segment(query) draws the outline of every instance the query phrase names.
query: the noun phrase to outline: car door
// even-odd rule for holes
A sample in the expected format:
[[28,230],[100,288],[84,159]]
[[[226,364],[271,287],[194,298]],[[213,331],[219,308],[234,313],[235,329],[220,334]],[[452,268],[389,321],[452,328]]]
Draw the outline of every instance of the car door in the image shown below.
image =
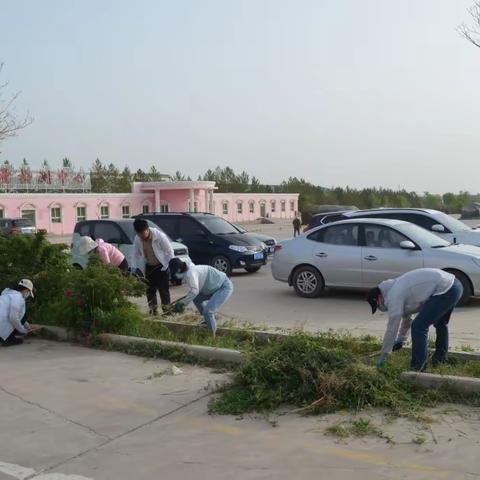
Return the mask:
[[361,231],[361,236],[363,245],[361,254],[362,262],[362,279],[364,287],[373,287],[385,280],[390,278],[394,278],[408,271],[423,267],[424,263],[423,254],[421,250],[407,250],[400,247],[401,242],[409,239],[394,229],[383,225],[373,224],[363,224]]
[[197,222],[191,218],[187,217],[180,217],[178,225],[178,236],[176,240],[184,244],[188,247],[192,261],[198,264],[209,264],[213,248],[209,239],[208,232]]
[[327,286],[360,287],[362,282],[361,261],[361,248],[359,245],[359,224],[340,224],[330,226],[316,231],[309,235],[308,239],[313,241],[312,255],[313,263],[323,276]]

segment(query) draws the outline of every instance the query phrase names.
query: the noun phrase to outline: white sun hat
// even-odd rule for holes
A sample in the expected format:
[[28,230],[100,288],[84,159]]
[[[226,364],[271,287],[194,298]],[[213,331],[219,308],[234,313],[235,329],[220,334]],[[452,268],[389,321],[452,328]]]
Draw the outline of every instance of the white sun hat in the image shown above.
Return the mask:
[[28,279],[23,279],[19,281],[18,286],[24,287],[25,288],[29,290],[32,298],[34,297],[33,289],[34,289],[32,281]]
[[79,254],[81,255],[85,255],[97,247],[96,243],[91,237],[87,236],[83,236],[80,238],[79,249]]

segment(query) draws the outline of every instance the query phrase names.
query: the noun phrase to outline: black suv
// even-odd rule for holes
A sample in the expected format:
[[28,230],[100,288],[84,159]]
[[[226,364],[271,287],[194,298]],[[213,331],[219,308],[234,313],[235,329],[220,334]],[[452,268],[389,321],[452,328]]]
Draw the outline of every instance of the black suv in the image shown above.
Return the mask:
[[190,255],[194,263],[211,265],[230,276],[232,269],[243,269],[251,273],[256,272],[266,263],[268,251],[264,243],[247,233],[242,233],[224,219],[208,213],[151,213],[136,215],[135,218],[143,218],[151,221],[157,225],[168,235],[173,239],[184,244],[188,247]]

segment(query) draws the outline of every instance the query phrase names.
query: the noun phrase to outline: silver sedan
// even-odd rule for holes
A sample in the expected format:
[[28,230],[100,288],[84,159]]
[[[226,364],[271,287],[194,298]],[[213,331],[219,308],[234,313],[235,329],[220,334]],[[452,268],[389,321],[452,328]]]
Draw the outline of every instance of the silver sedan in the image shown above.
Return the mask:
[[371,218],[341,221],[316,228],[305,234],[277,245],[272,264],[273,277],[279,281],[286,282],[293,287],[299,296],[311,298],[319,296],[326,287],[362,289],[372,288],[384,280],[396,277],[410,270],[426,267],[437,268],[452,272],[461,282],[464,288],[464,294],[461,300],[462,304],[466,303],[471,296],[480,294],[480,247],[460,244],[452,244],[420,227],[408,222],[393,220]]

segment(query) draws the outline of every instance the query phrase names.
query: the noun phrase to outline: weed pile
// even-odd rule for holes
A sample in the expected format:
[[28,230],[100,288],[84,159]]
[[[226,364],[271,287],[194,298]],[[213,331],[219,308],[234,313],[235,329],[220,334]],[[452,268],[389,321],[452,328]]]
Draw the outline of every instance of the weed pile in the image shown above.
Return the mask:
[[236,415],[248,412],[269,412],[286,405],[297,407],[294,411],[308,413],[326,413],[344,409],[358,411],[368,407],[378,407],[388,409],[393,415],[416,417],[424,406],[432,406],[438,401],[452,400],[454,394],[444,391],[420,391],[411,386],[401,383],[399,379],[405,361],[400,354],[397,362],[393,361],[379,371],[371,363],[368,354],[378,349],[378,341],[371,338],[358,339],[347,335],[332,334],[313,336],[301,332],[251,353],[245,365],[233,375],[232,382],[210,405],[211,412]]

